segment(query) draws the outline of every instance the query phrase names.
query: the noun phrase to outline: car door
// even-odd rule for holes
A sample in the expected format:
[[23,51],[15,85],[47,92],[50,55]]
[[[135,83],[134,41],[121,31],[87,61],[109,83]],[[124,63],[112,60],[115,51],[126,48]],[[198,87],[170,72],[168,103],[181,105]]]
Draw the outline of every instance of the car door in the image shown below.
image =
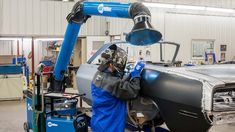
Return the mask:
[[81,64],[77,72],[76,76],[77,80],[77,84],[79,93],[84,93],[86,94],[84,98],[84,99],[89,105],[91,102],[91,92],[90,88],[92,80],[94,76],[97,71],[97,69],[99,65],[99,63],[98,59],[100,58],[100,54],[111,45],[111,43],[109,44],[104,44],[85,64]]

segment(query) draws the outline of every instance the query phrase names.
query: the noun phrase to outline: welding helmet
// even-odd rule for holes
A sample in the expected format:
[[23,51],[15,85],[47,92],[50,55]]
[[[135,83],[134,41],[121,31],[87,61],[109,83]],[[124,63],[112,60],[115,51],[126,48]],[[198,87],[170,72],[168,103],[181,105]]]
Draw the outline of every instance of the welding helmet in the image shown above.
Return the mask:
[[116,73],[123,75],[127,60],[127,55],[126,51],[118,47],[114,44],[110,46],[108,47],[110,48],[108,48],[102,53],[100,58],[99,60],[101,64],[100,65],[98,68],[99,71],[104,72],[109,66],[111,64],[113,65]]

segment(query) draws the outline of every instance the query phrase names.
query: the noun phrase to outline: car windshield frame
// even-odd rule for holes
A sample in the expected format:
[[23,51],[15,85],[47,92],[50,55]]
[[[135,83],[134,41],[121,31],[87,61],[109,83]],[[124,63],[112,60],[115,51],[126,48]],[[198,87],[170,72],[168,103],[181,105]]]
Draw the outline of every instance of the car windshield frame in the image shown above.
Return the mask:
[[[90,64],[104,51],[110,46],[113,44],[119,45],[122,44],[129,44],[128,42],[124,41],[115,41],[108,43],[104,44],[101,48],[97,50],[95,54],[86,62],[89,64]],[[180,44],[174,42],[162,41],[155,44],[160,44],[160,53],[161,61],[163,60],[162,57],[162,46],[163,44],[167,44],[176,46],[175,52],[171,62],[172,65],[174,63],[179,51],[180,45]]]

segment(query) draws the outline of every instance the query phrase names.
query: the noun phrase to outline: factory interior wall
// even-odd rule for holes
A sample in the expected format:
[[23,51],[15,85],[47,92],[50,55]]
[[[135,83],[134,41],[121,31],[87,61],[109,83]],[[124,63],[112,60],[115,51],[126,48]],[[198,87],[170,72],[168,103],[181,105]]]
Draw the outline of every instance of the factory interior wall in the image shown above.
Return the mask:
[[[192,15],[185,13],[170,13],[166,10],[154,8],[150,8],[152,15],[152,25],[163,34],[163,39],[167,41],[173,41],[181,44],[181,48],[177,60],[181,60],[186,63],[193,58],[191,58],[192,53],[191,42],[192,39],[215,39],[215,49],[218,59],[220,56],[219,46],[222,44],[228,44],[226,55],[227,60],[233,59],[235,55],[232,51],[235,47],[233,44],[235,41],[232,36],[235,32],[235,28],[233,24],[235,21],[234,17],[216,16],[196,15]],[[75,2],[57,2],[34,0],[0,0],[0,35],[15,36],[21,35],[30,36],[36,35],[43,36],[52,36],[63,35],[67,26],[66,16],[72,8]],[[94,16],[88,20],[86,24],[82,26],[82,29],[79,35],[103,35],[108,28],[110,35],[121,35],[124,40],[124,33],[128,33],[131,29],[133,25],[133,20],[127,19],[97,17]],[[166,61],[172,56],[172,48],[165,47],[164,57]],[[159,52],[152,52],[151,60],[155,62],[159,60]],[[158,45],[150,46],[152,51],[157,51]]]
[[228,8],[234,8],[235,6],[235,1],[233,0],[139,0],[137,1],[146,2],[152,2],[165,3],[174,4],[189,5],[193,5],[202,6],[213,7]]
[[[23,53],[27,60],[27,66],[29,67],[29,71],[32,71],[32,59],[30,58],[28,58],[29,53],[30,54],[32,47],[32,39],[30,38],[27,38],[23,39]],[[22,50],[21,51],[22,53]]]
[[35,44],[34,47],[34,60],[35,66],[34,64],[34,69],[36,69],[39,63],[47,53],[46,47],[47,49],[47,44],[43,44],[43,41],[39,41],[35,40],[34,43]]
[[179,59],[183,60],[185,62],[192,58],[192,45],[191,43],[192,39],[208,39],[215,40],[214,44],[214,48],[216,55],[217,59],[220,59],[220,45],[227,45],[226,58],[226,60],[231,60],[235,57],[235,53],[233,52],[235,48],[234,46],[235,40],[234,36],[233,35],[235,32],[235,27],[233,23],[235,22],[235,18],[231,17],[213,16],[187,15],[189,14],[175,14],[167,13],[165,16],[165,39],[170,41],[174,41],[179,43],[182,45],[181,46],[178,58]]
[[[67,23],[66,17],[70,12],[75,2],[64,2],[54,1],[32,0],[0,0],[0,34],[3,35],[8,35],[8,36],[12,35],[17,36],[19,35],[30,36],[34,35],[39,36],[48,36],[46,35],[54,36],[63,35],[65,31]],[[80,32],[81,35],[104,35],[106,28],[105,17],[100,17],[94,16],[88,20],[86,24],[84,24]]]
[[0,51],[0,55],[13,55],[17,54],[17,48],[15,48],[17,44],[17,42],[15,41],[9,41],[11,40],[7,41],[0,40],[0,46],[1,44]]
[[[87,51],[87,61],[98,49],[94,47],[96,47],[98,46],[95,46],[95,44],[97,41],[99,45],[99,42],[103,43],[107,43],[110,42],[110,37],[106,36],[88,36],[86,37],[86,41],[87,49],[86,47]],[[99,46],[98,47],[103,46],[101,45]]]
[[[9,41],[4,40],[0,40],[0,55],[17,55],[17,40],[7,40]],[[31,72],[31,68],[32,60],[27,58],[31,50],[32,42],[31,43],[32,39],[30,38],[21,38],[23,39],[19,39],[19,55],[24,55],[27,59],[27,64],[29,67],[29,68]]]
[[[155,8],[150,8],[152,15],[152,25],[158,30],[162,33],[164,41],[170,41],[175,42],[181,44],[179,54],[176,60],[180,60],[186,63],[192,60],[192,45],[191,43],[192,39],[204,39],[215,40],[214,47],[216,54],[217,60],[220,60],[220,45],[227,45],[226,60],[230,60],[235,58],[235,54],[233,51],[235,48],[235,39],[232,34],[235,34],[235,27],[233,23],[235,23],[235,18],[233,17],[222,16],[208,15],[196,15],[188,13],[177,13]],[[116,34],[130,31],[133,24],[130,20],[126,20],[120,19],[116,20],[116,18],[109,18],[110,26],[110,30],[110,34]],[[170,47],[165,47],[163,57],[166,61],[171,59],[174,49],[175,48]],[[158,55],[160,53],[152,52],[152,61],[157,61]],[[156,45],[151,46],[151,50],[158,50],[158,46]]]

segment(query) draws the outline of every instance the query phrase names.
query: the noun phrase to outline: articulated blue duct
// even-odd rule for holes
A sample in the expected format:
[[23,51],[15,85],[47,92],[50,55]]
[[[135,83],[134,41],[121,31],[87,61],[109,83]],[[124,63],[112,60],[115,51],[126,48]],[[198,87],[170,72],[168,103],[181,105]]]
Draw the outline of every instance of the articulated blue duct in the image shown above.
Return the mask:
[[78,1],[74,6],[71,12],[67,17],[68,25],[64,36],[64,40],[61,47],[55,66],[53,76],[49,90],[51,92],[64,92],[66,85],[66,80],[65,75],[73,49],[81,27],[83,23],[85,23],[90,17],[94,15],[99,16],[115,17],[122,18],[126,18],[133,19],[134,23],[134,26],[132,30],[126,37],[126,41],[133,45],[148,45],[156,43],[161,40],[162,36],[161,33],[155,30],[150,23],[151,15],[150,11],[142,3],[138,3],[126,4],[115,2],[95,2],[83,1],[85,2]]

